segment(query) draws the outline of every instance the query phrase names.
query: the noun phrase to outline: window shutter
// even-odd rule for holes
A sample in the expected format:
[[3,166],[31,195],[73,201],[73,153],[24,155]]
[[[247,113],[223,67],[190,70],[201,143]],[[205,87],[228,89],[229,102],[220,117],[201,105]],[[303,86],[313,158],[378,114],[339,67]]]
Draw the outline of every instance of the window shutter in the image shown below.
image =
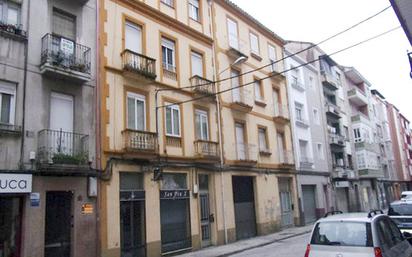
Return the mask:
[[75,17],[67,14],[65,14],[54,9],[53,14],[53,33],[58,35],[75,41],[76,35],[76,26]]
[[197,76],[203,77],[203,59],[201,55],[197,53],[193,52],[192,52],[191,56],[192,64],[192,75],[199,75]]
[[132,23],[128,22],[126,22],[125,29],[125,48],[130,50],[136,53],[142,53],[142,32],[140,26],[138,26]]

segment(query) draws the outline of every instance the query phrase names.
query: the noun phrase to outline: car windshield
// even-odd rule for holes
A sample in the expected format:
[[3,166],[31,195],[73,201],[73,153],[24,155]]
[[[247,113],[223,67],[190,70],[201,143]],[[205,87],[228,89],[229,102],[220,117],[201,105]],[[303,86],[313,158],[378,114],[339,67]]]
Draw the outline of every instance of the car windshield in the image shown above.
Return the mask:
[[388,211],[388,215],[391,216],[407,216],[412,215],[412,204],[401,204],[397,205],[391,205]]
[[348,222],[337,221],[333,222],[321,222],[316,225],[311,241],[311,244],[320,245],[330,245],[349,246],[368,247],[372,247],[371,227],[369,223],[361,222]]

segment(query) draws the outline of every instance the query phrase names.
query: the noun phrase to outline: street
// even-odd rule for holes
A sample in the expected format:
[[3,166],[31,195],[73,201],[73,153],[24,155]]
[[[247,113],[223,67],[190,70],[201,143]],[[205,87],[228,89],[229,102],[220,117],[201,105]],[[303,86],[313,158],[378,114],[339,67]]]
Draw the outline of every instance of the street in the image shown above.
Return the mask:
[[297,257],[303,257],[305,252],[306,246],[309,239],[310,233],[306,234],[284,240],[279,241],[265,246],[245,251],[241,253],[230,256],[239,257]]

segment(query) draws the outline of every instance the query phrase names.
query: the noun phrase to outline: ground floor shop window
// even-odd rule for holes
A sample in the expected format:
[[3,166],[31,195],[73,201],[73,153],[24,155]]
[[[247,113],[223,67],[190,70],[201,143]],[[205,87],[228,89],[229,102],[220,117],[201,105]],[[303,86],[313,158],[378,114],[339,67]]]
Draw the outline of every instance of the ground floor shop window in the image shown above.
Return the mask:
[[172,174],[164,174],[160,194],[161,231],[162,251],[163,253],[175,251],[192,247],[191,246],[190,214],[190,206],[189,202],[190,198],[189,191],[187,188],[186,174],[181,174],[176,173]]
[[20,257],[21,224],[22,208],[21,198],[17,197],[0,197],[0,257]]
[[145,193],[143,190],[143,178],[142,174],[134,173],[128,173],[120,173],[120,206],[121,250],[121,257],[146,257],[145,236]]

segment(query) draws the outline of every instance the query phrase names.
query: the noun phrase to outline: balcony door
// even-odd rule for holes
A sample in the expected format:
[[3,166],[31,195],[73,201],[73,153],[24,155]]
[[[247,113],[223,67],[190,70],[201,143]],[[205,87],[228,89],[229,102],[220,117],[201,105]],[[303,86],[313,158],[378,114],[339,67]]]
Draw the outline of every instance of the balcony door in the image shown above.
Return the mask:
[[277,133],[277,141],[279,156],[279,161],[280,163],[284,163],[285,161],[284,147],[284,143],[283,134],[279,133]]
[[52,153],[73,154],[73,140],[74,108],[74,101],[73,97],[69,95],[52,92],[50,100],[50,115],[48,139],[51,144],[49,147],[52,147]]
[[232,92],[233,102],[241,102],[241,95],[240,88],[238,87],[240,84],[239,76],[239,72],[236,70],[231,70],[231,78],[232,76],[231,83],[231,87],[233,88]]
[[125,49],[141,54],[142,52],[142,31],[141,27],[135,24],[128,21],[126,21],[125,28]]
[[245,160],[246,158],[245,138],[244,129],[244,124],[238,123],[236,123],[235,126],[236,141],[237,157],[238,160]]
[[280,100],[279,102],[279,93],[278,91],[274,89],[273,92],[273,98],[274,108],[274,112],[275,116],[279,116],[280,112],[279,107]]

